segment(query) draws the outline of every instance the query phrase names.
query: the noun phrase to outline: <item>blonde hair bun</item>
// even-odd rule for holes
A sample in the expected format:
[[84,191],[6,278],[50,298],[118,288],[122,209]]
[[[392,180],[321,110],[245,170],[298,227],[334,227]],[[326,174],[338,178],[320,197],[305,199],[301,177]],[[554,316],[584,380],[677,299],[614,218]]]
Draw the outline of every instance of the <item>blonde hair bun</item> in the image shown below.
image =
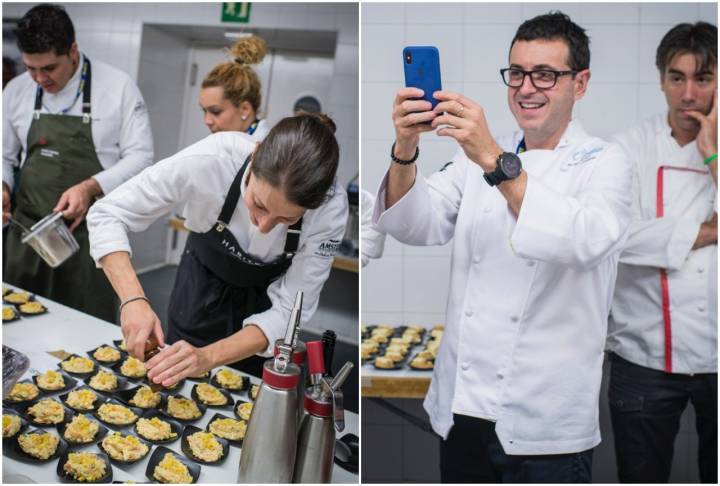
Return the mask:
[[240,39],[229,49],[235,63],[242,64],[253,65],[261,62],[264,58],[267,52],[267,44],[262,38],[255,35]]

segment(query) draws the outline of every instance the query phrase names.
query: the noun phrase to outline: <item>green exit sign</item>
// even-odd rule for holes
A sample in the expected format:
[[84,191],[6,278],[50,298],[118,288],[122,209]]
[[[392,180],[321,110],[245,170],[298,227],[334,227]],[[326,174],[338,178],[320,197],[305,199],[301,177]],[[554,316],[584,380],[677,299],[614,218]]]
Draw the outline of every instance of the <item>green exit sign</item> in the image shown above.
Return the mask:
[[251,2],[237,2],[233,3],[222,3],[222,13],[221,22],[249,23],[251,6]]

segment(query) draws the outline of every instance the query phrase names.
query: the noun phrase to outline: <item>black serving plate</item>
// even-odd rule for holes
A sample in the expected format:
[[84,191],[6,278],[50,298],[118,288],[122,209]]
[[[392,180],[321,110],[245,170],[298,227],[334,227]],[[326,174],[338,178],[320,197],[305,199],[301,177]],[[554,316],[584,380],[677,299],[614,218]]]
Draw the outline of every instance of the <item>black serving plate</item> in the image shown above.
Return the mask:
[[197,483],[201,470],[200,465],[196,464],[179,454],[163,446],[158,446],[155,450],[150,458],[146,471],[146,477],[152,481],[157,482],[159,481],[152,476],[155,468],[164,457],[166,453],[170,453],[174,455],[176,459],[183,463],[188,469],[188,471],[192,478],[192,483]]
[[248,421],[249,417],[247,418],[241,417],[238,412],[238,408],[240,404],[247,403],[251,403],[244,400],[243,400],[238,399],[235,403],[233,407],[233,411],[237,418]]
[[198,401],[193,399],[195,402],[201,414],[198,418],[192,419],[183,419],[172,416],[167,410],[167,406],[169,405],[169,399],[170,397],[183,398],[188,398],[176,393],[175,395],[171,395],[165,403],[164,407],[160,409],[160,412],[170,419],[175,420],[187,424],[195,422],[201,419],[204,415],[207,409],[207,407],[202,403]]
[[[60,395],[59,397],[63,404],[74,411],[80,413],[91,412],[97,408],[100,404],[104,402],[106,398],[102,394],[86,385],[83,385],[67,393]],[[92,408],[88,409],[84,409],[76,408],[70,405],[67,401],[70,394],[75,391],[79,391],[80,390],[88,390],[94,393],[97,397],[93,404]]]
[[44,389],[40,387],[37,381],[38,375],[33,375],[32,378],[33,383],[46,395],[51,395],[59,393],[67,392],[73,389],[77,384],[77,380],[72,377],[63,370],[52,370],[57,371],[62,374],[64,380],[65,386],[62,388],[55,390]]
[[217,441],[221,444],[223,453],[219,460],[212,462],[202,460],[194,455],[188,441],[189,436],[197,432],[205,432],[207,431],[191,425],[185,427],[181,441],[181,451],[190,459],[201,464],[218,465],[222,463],[227,459],[229,452],[229,445],[228,441],[217,436],[214,436]]
[[101,423],[93,417],[88,414],[83,414],[90,420],[100,425],[98,431],[90,441],[86,442],[75,442],[68,439],[64,436],[66,428],[75,416],[80,415],[78,414],[66,415],[65,420],[56,427],[58,432],[63,440],[65,440],[70,448],[77,447],[81,447],[92,444],[97,442],[106,436],[109,430]]
[[356,474],[358,473],[359,455],[359,437],[353,434],[347,434],[336,441],[334,462],[340,467],[352,473]]
[[62,372],[69,374],[73,376],[78,377],[83,379],[93,375],[97,371],[98,367],[97,363],[91,359],[90,360],[93,365],[92,371],[79,373],[80,372],[74,372],[68,371],[61,367],[61,363],[65,362],[75,357],[77,358],[90,359],[88,358],[84,358],[76,354],[72,354],[72,355],[61,361],[59,365]]
[[261,387],[262,383],[258,384],[255,384],[251,385],[247,391],[247,395],[250,400],[254,402],[257,398],[257,394],[254,398],[252,395],[252,392],[254,387],[258,387],[257,389],[259,394],[260,385]]
[[173,419],[169,419],[161,413],[155,410],[147,410],[144,414],[142,418],[149,419],[156,417],[170,424],[172,432],[176,433],[176,437],[163,440],[155,440],[144,437],[138,431],[136,422],[133,427],[135,434],[140,438],[151,444],[160,444],[171,443],[179,439],[183,432],[184,426]]
[[8,322],[12,322],[20,319],[20,315],[18,310],[17,310],[15,306],[3,306],[9,308],[13,313],[13,317],[7,319],[3,318],[2,322],[6,323]]
[[[57,468],[57,474],[63,483],[89,483],[86,481],[79,481],[63,470],[64,466],[68,459],[70,453],[76,451],[68,450],[62,456],[59,461]],[[96,455],[105,462],[106,467],[106,471],[104,476],[92,482],[93,483],[111,483],[113,475],[112,468],[108,456],[103,453],[90,453]]]
[[199,377],[193,377],[187,376],[187,380],[195,382],[206,383],[210,381],[211,376],[211,372],[209,371]]
[[123,360],[128,356],[124,351],[118,350],[121,356],[117,359],[109,361],[105,361],[95,358],[93,355],[97,350],[103,347],[112,347],[107,345],[100,345],[86,352],[90,359],[103,366],[111,367],[115,365]]
[[153,409],[160,409],[164,407],[166,400],[166,396],[161,392],[159,392],[161,397],[160,401],[158,405],[154,407],[142,407],[138,405],[131,404],[130,401],[141,387],[146,385],[142,384],[126,390],[119,391],[114,394],[114,397],[129,406],[138,408],[142,410]]
[[[181,389],[185,382],[185,379],[182,379],[170,387],[163,387],[159,390],[162,392],[172,392]],[[146,376],[141,382],[151,386],[162,386],[153,382]]]
[[398,370],[403,369],[404,365],[406,361],[404,358],[402,361],[394,362],[394,366],[390,368],[384,368],[376,366],[374,359],[372,362],[372,366],[378,370],[383,371]]
[[65,407],[57,399],[53,398],[44,397],[40,397],[24,405],[21,412],[28,422],[38,427],[53,427],[57,425],[56,423],[51,423],[45,424],[37,422],[32,417],[28,412],[28,409],[40,401],[49,399],[61,404],[64,410],[64,414],[63,421],[69,415],[73,415],[73,411]]
[[116,464],[123,465],[132,464],[138,462],[142,460],[149,454],[153,447],[152,443],[135,434],[120,433],[124,436],[130,435],[136,437],[137,439],[148,447],[148,451],[139,458],[134,460],[130,460],[126,461],[114,458],[105,450],[103,445],[103,441],[99,441],[96,446],[107,455],[111,463]]
[[[8,295],[12,294],[13,293],[20,293],[24,291],[18,291],[14,290],[12,291],[7,293],[3,295],[3,303],[15,306],[21,305],[21,303],[15,303],[7,300]],[[35,301],[35,294],[29,293],[29,298],[27,302]]]
[[[98,369],[92,374],[83,380],[90,388],[99,393],[106,395],[111,395],[128,387],[128,380],[122,376],[112,370],[106,369],[101,367],[97,367]],[[90,383],[93,377],[101,371],[104,371],[115,375],[117,379],[117,388],[114,390],[99,390],[91,387]]]
[[[48,313],[48,308],[41,303],[42,309],[41,311],[37,312],[27,312],[22,310],[21,305],[23,304],[16,304],[15,306],[17,310],[22,316],[27,317],[31,317],[41,315]],[[36,300],[33,298],[28,302],[33,302]]]
[[[42,398],[46,395],[43,391],[39,389],[39,393],[38,396],[32,399],[26,400],[15,401],[8,398],[3,398],[3,404],[14,409],[23,408],[24,405],[29,403],[35,400]],[[30,383],[35,384],[32,380],[28,379],[24,379],[17,382],[16,384],[21,383]]]
[[198,383],[191,389],[191,396],[196,402],[196,403],[204,405],[209,408],[229,409],[233,407],[234,400],[228,391],[222,388],[215,387],[226,399],[226,403],[223,405],[211,405],[202,401],[197,392]]
[[123,374],[121,370],[123,363],[131,356],[127,355],[126,356],[110,368],[120,377],[122,377],[127,380],[137,382],[142,381],[147,379],[147,375],[140,377],[131,377]]
[[[18,441],[18,439],[21,434],[17,434],[12,440],[11,447],[12,457],[23,462],[34,463],[44,463],[52,461],[58,458],[67,450],[68,446],[66,442],[61,437],[56,450],[55,453],[46,459],[41,459],[34,457],[22,450]],[[29,434],[40,434],[49,433],[56,436],[58,435],[54,432],[46,431],[38,429],[34,429],[27,432]]]
[[[240,419],[236,417],[229,417],[224,415],[220,413],[216,413],[211,419],[208,424],[205,430],[210,431],[210,425],[215,421],[221,419],[231,419],[247,423],[247,421]],[[231,440],[233,439],[222,438],[225,440],[231,445],[241,447],[244,439]]]
[[122,352],[127,353],[127,351],[126,349],[122,349],[121,344],[123,340],[121,339],[117,340],[114,340],[112,341],[114,346],[119,350]]
[[[242,392],[250,388],[250,381],[249,377],[244,375],[240,375],[242,381],[240,387],[235,389],[226,387],[220,384],[217,378],[217,372],[211,377],[210,383],[217,387],[231,392],[238,393]],[[238,372],[233,371],[234,373]]]
[[[139,418],[143,414],[143,410],[139,408],[126,405],[118,400],[113,398],[107,398],[102,404],[98,404],[98,407],[92,412],[95,417],[101,422],[106,425],[110,428],[114,430],[118,430],[127,427],[132,426]],[[130,423],[120,424],[114,424],[106,421],[101,418],[99,412],[100,406],[106,403],[120,405],[129,409],[136,415],[136,419]]]
[[18,435],[22,433],[27,429],[28,425],[28,421],[17,411],[11,408],[3,408],[3,415],[11,415],[19,417],[21,423],[20,428],[13,436],[3,437],[3,444],[10,444],[6,441],[11,441]]

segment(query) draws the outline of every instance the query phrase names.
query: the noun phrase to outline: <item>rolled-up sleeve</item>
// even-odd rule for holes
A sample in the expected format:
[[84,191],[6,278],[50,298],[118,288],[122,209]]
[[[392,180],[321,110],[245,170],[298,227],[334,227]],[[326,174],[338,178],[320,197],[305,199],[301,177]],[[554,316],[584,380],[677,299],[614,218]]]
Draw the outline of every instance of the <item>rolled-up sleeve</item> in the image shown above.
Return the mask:
[[301,327],[309,322],[317,308],[321,290],[330,273],[334,257],[344,234],[348,211],[347,197],[344,190],[336,185],[336,193],[330,201],[316,211],[312,216],[312,221],[304,221],[299,249],[286,273],[268,287],[267,293],[272,305],[268,310],[251,315],[243,321],[243,325],[253,324],[261,329],[268,341],[268,346],[260,356],[271,357],[275,341],[283,337],[289,320],[297,292],[304,291],[301,321]]
[[511,236],[512,248],[519,257],[591,269],[613,253],[619,252],[625,241],[631,217],[632,195],[632,166],[618,145],[610,144],[596,160],[588,183],[576,195],[565,195],[555,190],[537,177],[528,176],[527,186],[521,209]]
[[378,191],[372,222],[382,231],[392,236],[402,243],[419,246],[430,245],[443,245],[452,238],[462,197],[468,160],[459,150],[452,162],[426,180],[417,168],[415,183],[410,190],[390,208],[386,208],[387,174],[384,178]]
[[120,131],[118,135],[119,159],[115,164],[93,176],[100,186],[104,194],[108,194],[123,183],[139,173],[152,164],[153,160],[153,142],[149,116],[144,100],[138,88],[129,78],[122,87],[121,94],[121,100],[122,122]]

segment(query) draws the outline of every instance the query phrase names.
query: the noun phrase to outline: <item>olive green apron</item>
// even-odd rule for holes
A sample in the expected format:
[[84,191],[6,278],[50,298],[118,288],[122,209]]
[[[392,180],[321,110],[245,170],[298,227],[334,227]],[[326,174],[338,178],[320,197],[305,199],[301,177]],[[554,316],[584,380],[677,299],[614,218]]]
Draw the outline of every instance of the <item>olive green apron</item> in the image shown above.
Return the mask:
[[[51,213],[65,190],[87,179],[102,170],[92,139],[90,109],[91,73],[89,60],[85,59],[83,66],[83,75],[75,102],[83,91],[83,116],[41,113],[43,90],[38,87],[32,121],[27,136],[26,159],[20,171],[16,189],[13,217],[24,226],[28,227]],[[118,302],[114,291],[102,270],[98,269],[90,256],[87,225],[84,221],[72,232],[80,247],[79,251],[58,267],[53,269],[42,260],[29,245],[21,243],[22,230],[11,224],[6,242],[7,255],[4,266],[4,278],[6,282],[107,321],[115,322]]]

